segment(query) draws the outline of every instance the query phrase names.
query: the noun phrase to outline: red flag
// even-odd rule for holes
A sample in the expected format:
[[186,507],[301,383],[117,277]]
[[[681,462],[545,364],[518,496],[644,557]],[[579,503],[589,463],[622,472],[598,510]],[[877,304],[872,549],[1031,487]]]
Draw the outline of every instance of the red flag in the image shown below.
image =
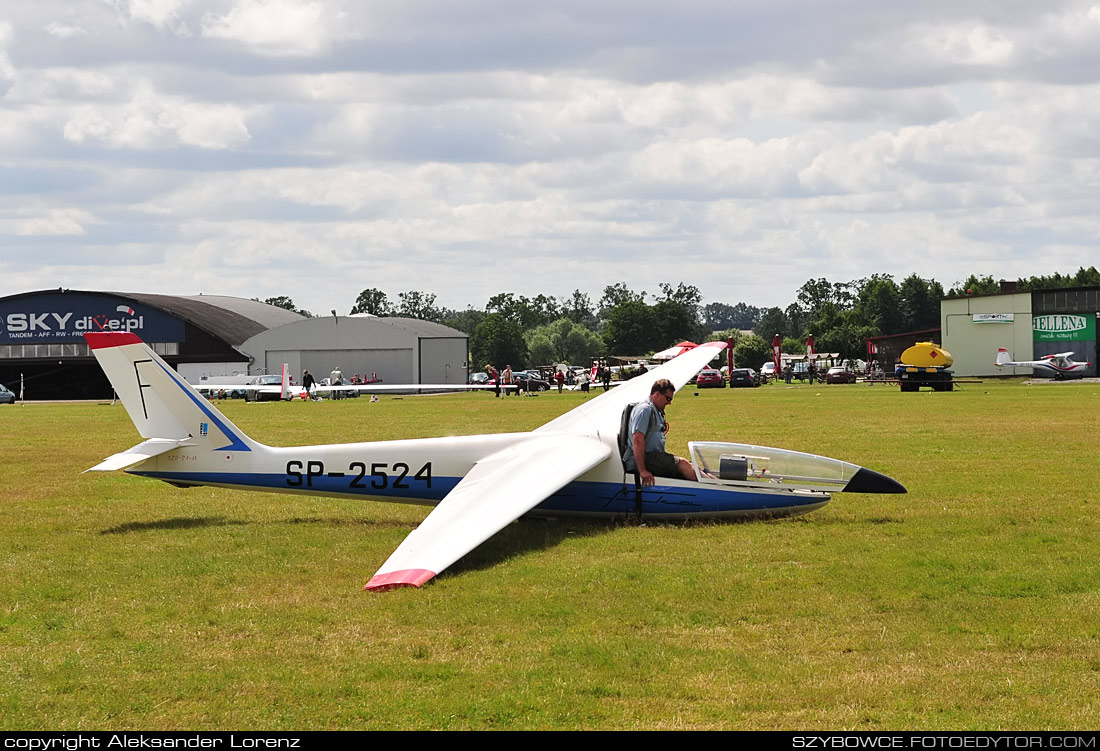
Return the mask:
[[806,343],[807,354],[811,356],[815,354],[814,342],[814,338],[812,334],[809,334]]
[[779,334],[777,333],[773,339],[772,346],[775,371],[778,375],[781,369],[781,339]]

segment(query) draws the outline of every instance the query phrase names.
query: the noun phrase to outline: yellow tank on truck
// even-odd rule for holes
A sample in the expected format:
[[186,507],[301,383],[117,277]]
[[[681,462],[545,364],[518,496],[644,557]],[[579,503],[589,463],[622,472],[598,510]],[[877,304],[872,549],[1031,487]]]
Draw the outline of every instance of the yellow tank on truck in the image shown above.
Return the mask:
[[953,356],[934,342],[918,342],[902,352],[900,359],[903,364],[920,367],[936,367],[947,368],[953,364]]

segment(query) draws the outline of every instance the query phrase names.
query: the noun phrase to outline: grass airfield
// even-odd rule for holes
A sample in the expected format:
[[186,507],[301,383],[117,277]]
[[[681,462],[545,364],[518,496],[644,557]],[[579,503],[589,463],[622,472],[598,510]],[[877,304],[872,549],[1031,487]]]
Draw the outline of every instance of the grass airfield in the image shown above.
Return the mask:
[[[953,393],[900,394],[895,386],[775,384],[759,389],[682,390],[669,410],[671,450],[683,452],[689,439],[752,442],[833,456],[892,475],[908,487],[908,495],[835,495],[831,504],[805,517],[769,522],[638,526],[566,521],[514,523],[421,589],[366,594],[360,588],[429,509],[423,507],[203,488],[183,489],[119,473],[80,472],[140,440],[121,405],[85,403],[0,406],[0,729],[1090,729],[1100,716],[1100,492],[1100,383],[1033,386],[1014,380],[965,385]],[[532,429],[581,402],[581,394],[495,399],[489,394],[473,394],[314,403],[218,403],[231,420],[258,441],[286,445]]]

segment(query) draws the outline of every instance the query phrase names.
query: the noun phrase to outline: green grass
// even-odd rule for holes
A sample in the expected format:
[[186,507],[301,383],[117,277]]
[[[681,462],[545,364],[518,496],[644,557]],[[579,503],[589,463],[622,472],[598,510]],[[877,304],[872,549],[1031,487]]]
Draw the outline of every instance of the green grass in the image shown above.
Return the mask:
[[[364,594],[361,586],[426,513],[421,507],[199,488],[184,490],[118,473],[79,473],[140,440],[121,406],[88,404],[0,406],[0,729],[193,728],[471,728],[958,729],[1093,728],[1100,713],[1100,582],[1097,576],[1100,385],[1029,386],[1012,381],[967,385],[960,392],[904,394],[886,386],[773,386],[750,390],[682,391],[670,410],[670,443],[681,452],[690,438],[753,442],[834,456],[890,474],[910,488],[905,496],[836,495],[828,507],[802,518],[756,523],[634,526],[563,521],[513,524],[422,589]],[[531,429],[579,402],[578,394],[495,400],[486,393],[314,404],[224,404],[227,416],[258,440],[281,445]]]

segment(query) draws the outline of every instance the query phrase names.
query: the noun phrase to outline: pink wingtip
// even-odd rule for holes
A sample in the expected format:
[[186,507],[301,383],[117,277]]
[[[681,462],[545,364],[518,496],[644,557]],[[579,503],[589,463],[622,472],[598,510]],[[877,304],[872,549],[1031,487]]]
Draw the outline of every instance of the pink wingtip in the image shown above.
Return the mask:
[[365,585],[364,590],[377,591],[384,591],[405,586],[419,587],[435,576],[436,572],[423,569],[407,569],[383,574],[376,575]]
[[139,344],[143,341],[135,334],[127,332],[91,332],[83,334],[91,350],[134,344]]

